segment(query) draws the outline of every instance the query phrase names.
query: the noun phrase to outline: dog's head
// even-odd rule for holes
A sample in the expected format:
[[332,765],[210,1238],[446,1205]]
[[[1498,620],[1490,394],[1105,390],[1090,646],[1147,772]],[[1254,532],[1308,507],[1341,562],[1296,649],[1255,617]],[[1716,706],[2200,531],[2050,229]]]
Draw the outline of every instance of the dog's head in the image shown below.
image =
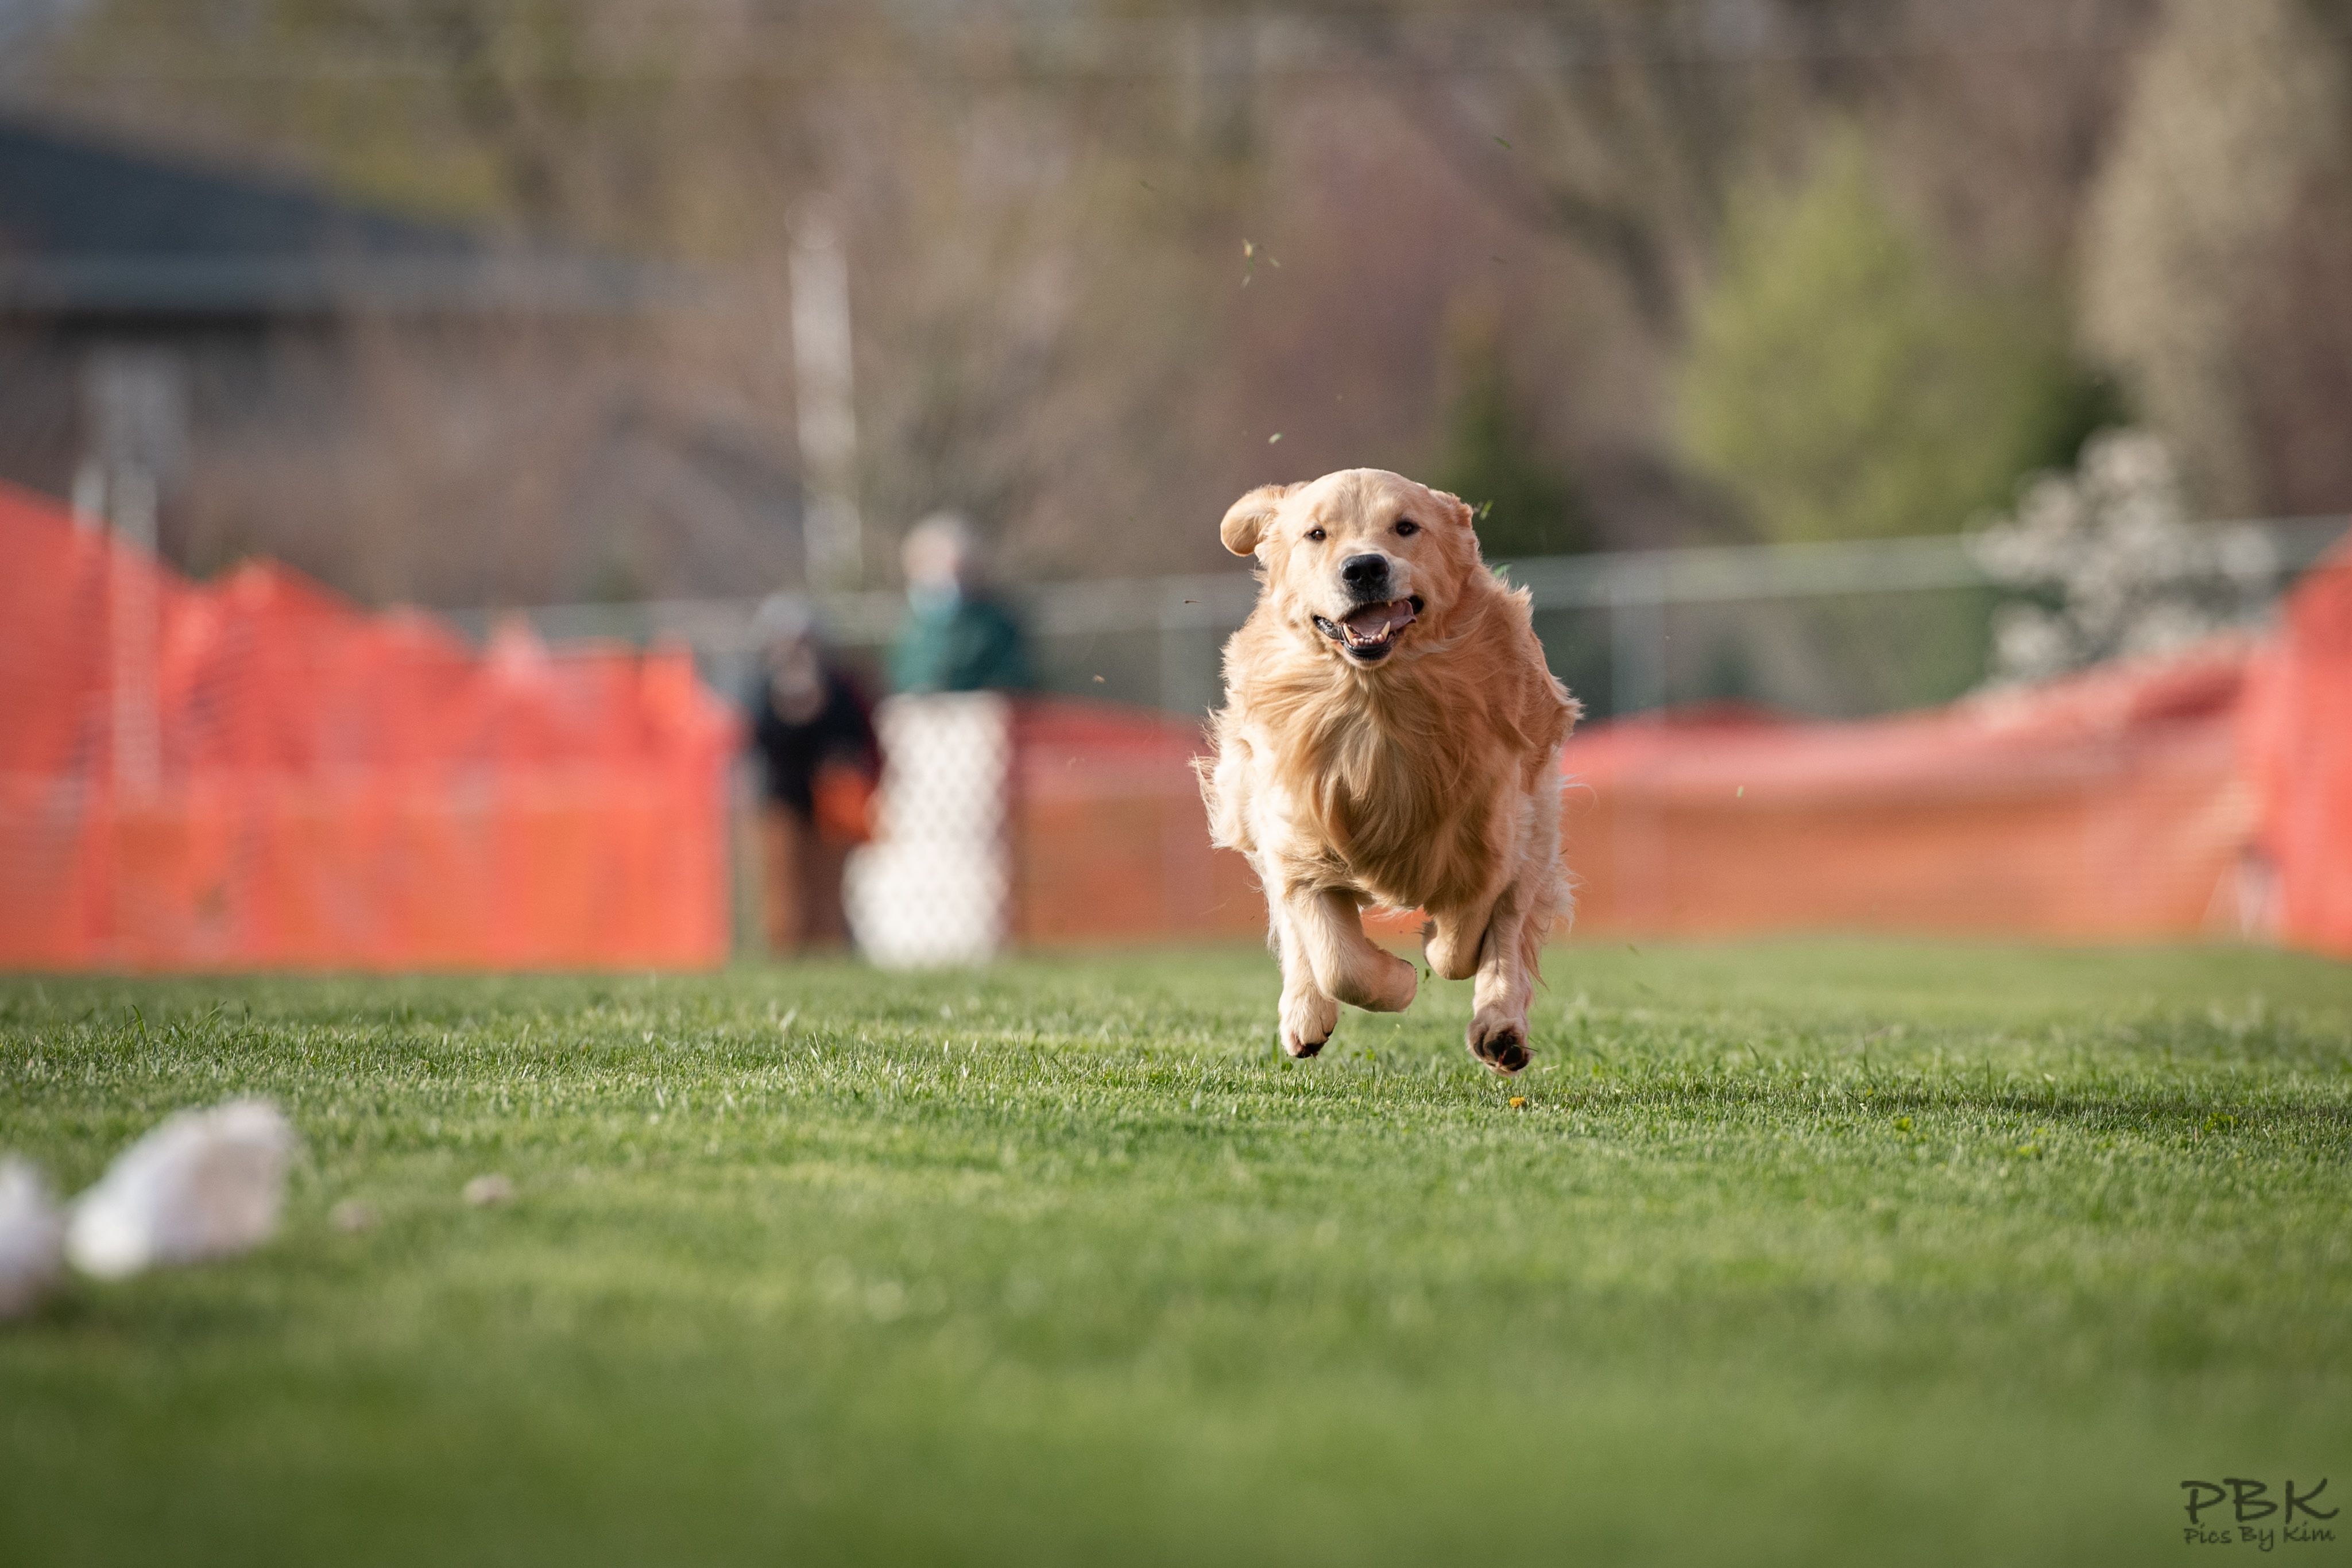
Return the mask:
[[1286,622],[1355,666],[1370,666],[1413,648],[1416,639],[1441,626],[1480,568],[1470,508],[1454,497],[1383,470],[1353,468],[1299,484],[1261,486],[1236,501],[1222,521],[1222,541],[1236,555],[1255,555],[1263,568],[1268,595]]

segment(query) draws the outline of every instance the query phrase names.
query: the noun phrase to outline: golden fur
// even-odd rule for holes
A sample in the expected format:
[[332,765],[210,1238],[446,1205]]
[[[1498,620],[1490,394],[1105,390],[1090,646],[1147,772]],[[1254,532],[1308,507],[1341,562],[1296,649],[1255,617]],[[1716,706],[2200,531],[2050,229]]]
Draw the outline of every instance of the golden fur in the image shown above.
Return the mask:
[[[1227,705],[1212,718],[1215,755],[1200,768],[1214,841],[1248,855],[1270,903],[1272,944],[1282,963],[1281,1039],[1292,1056],[1314,1055],[1336,1026],[1339,1001],[1383,1011],[1408,1006],[1417,987],[1414,966],[1372,944],[1361,929],[1360,908],[1375,904],[1425,911],[1424,944],[1433,971],[1449,978],[1476,977],[1469,1049],[1498,1071],[1516,1072],[1528,1060],[1527,1012],[1541,944],[1570,901],[1559,857],[1559,748],[1580,710],[1546,665],[1525,590],[1508,590],[1482,564],[1468,507],[1454,497],[1385,471],[1359,469],[1250,492],[1227,513],[1221,534],[1230,550],[1256,557],[1263,591],[1253,614],[1225,648]],[[1338,623],[1363,601],[1340,574],[1376,556],[1381,591],[1419,612],[1370,663],[1344,648]]]

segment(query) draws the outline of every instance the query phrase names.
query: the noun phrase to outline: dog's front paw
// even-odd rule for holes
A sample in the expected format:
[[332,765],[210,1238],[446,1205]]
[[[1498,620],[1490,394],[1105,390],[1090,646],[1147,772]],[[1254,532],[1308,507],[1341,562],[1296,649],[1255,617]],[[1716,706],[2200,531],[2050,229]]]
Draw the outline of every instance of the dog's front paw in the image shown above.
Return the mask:
[[1483,1008],[1475,1014],[1465,1036],[1470,1053],[1503,1077],[1514,1076],[1531,1063],[1533,1052],[1527,1042],[1528,1026],[1524,1016],[1508,1014],[1498,1009]]
[[1315,1056],[1328,1040],[1338,1022],[1339,1006],[1334,998],[1313,990],[1285,997],[1280,1012],[1281,1042],[1285,1054],[1297,1060]]

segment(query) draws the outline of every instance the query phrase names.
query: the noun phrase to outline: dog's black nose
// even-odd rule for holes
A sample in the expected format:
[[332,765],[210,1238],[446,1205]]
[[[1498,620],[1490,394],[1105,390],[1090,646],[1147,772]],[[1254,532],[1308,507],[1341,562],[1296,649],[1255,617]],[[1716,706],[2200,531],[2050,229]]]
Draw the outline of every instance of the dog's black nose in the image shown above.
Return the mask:
[[1340,565],[1341,579],[1350,589],[1362,592],[1370,592],[1384,586],[1389,576],[1390,563],[1384,554],[1366,553],[1349,557]]

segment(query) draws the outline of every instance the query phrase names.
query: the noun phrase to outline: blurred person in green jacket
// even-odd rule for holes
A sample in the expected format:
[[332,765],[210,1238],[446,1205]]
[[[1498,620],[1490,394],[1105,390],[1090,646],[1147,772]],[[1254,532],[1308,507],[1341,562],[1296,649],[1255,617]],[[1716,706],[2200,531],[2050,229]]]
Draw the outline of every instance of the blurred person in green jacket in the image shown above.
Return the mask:
[[903,694],[1029,689],[1033,683],[1024,632],[1011,610],[986,591],[979,544],[969,523],[957,514],[942,512],[926,518],[908,532],[902,551],[910,612],[891,650],[890,667],[895,688]]

